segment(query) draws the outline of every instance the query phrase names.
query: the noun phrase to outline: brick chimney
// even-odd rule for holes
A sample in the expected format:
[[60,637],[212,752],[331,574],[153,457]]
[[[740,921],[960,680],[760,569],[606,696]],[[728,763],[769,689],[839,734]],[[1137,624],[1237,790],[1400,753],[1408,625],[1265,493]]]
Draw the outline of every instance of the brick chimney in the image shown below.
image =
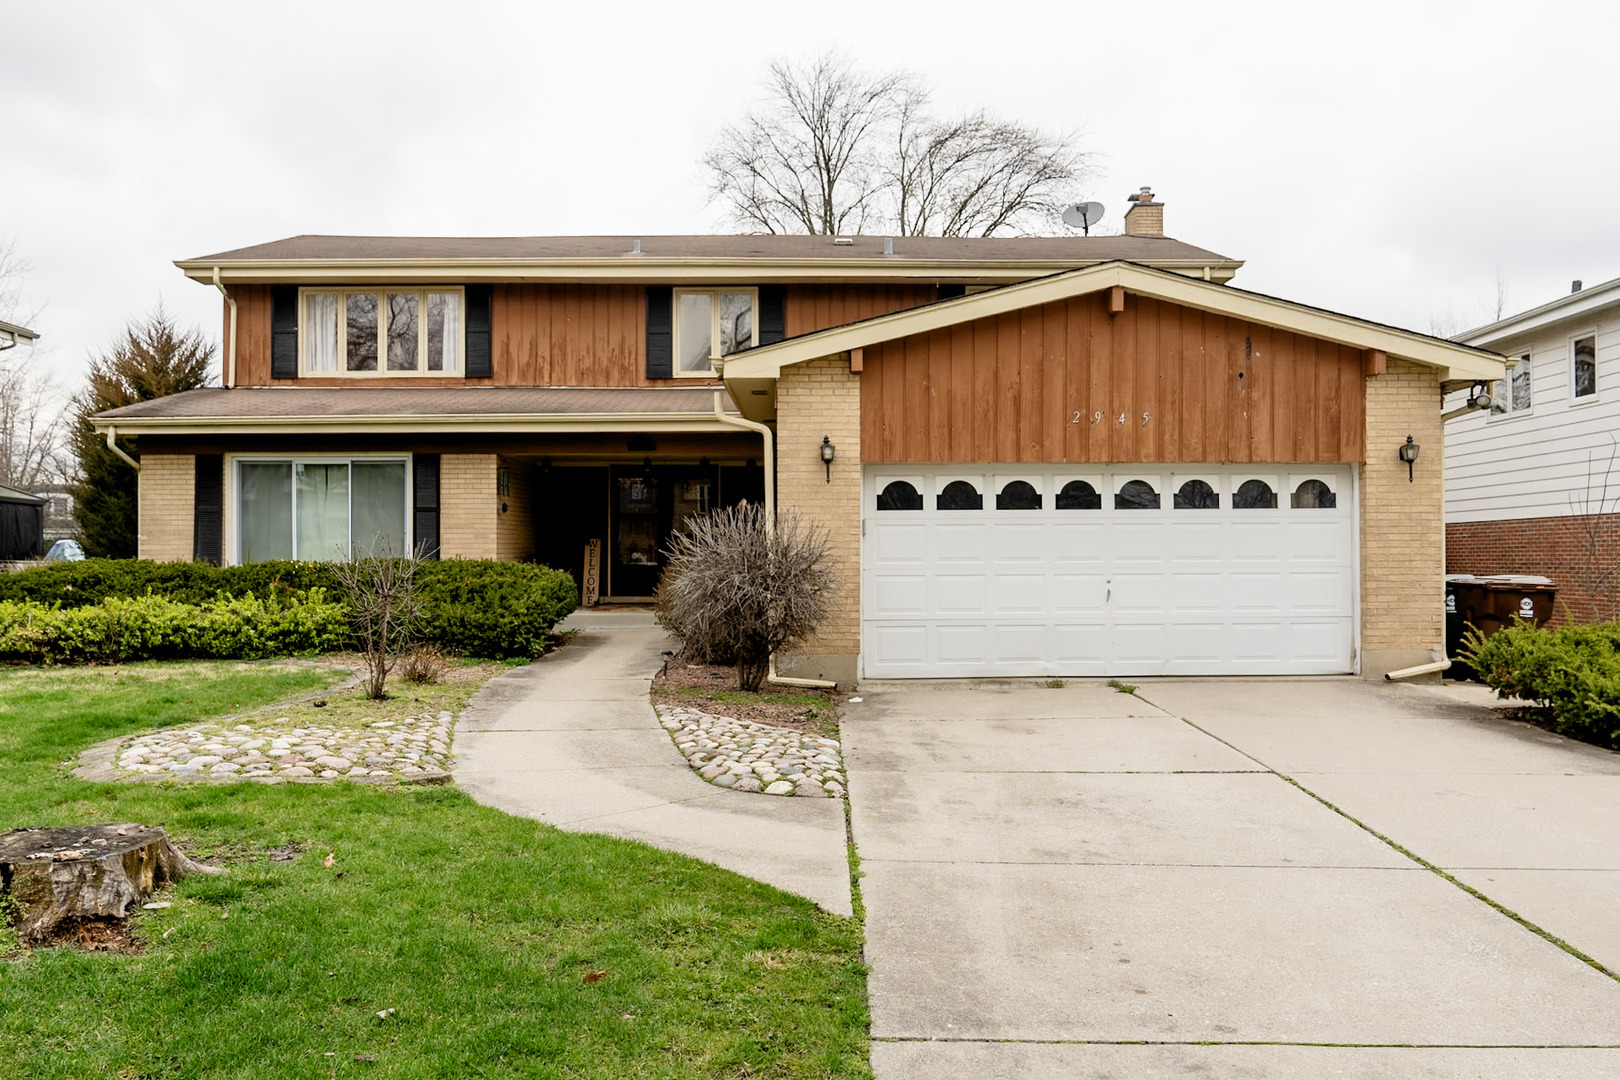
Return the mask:
[[1151,187],[1143,186],[1140,191],[1129,196],[1130,205],[1124,218],[1124,234],[1131,236],[1147,236],[1160,237],[1164,236],[1163,219],[1163,203],[1155,202]]

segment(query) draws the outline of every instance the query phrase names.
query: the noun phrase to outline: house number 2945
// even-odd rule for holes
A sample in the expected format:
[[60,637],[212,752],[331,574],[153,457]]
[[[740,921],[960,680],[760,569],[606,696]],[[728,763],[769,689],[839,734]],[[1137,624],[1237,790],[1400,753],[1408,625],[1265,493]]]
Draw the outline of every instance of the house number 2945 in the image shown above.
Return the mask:
[[[1069,423],[1078,425],[1085,422],[1085,414],[1078,410],[1073,412]],[[1103,419],[1103,414],[1100,410],[1091,414],[1090,423],[1095,424],[1101,423]],[[1145,411],[1142,415],[1142,423],[1145,427],[1150,422],[1150,414]],[[1121,413],[1116,421],[1121,425],[1127,422],[1127,414]]]

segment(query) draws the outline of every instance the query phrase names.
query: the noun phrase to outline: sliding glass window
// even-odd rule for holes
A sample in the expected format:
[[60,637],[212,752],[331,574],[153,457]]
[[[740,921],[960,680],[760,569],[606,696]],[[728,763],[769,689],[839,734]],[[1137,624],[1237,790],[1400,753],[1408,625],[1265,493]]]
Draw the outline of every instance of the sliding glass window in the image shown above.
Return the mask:
[[282,558],[335,562],[348,555],[401,555],[407,552],[408,471],[406,458],[367,458],[345,459],[241,459],[236,462],[237,549],[242,563]]

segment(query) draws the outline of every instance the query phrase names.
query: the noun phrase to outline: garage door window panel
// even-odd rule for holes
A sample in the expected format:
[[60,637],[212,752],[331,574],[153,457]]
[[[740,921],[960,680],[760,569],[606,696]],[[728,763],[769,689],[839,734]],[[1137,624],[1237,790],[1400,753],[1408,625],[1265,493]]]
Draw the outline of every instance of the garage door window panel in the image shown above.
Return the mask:
[[1115,494],[1114,505],[1115,510],[1158,510],[1161,506],[1160,496],[1154,485],[1142,479],[1131,479],[1122,484]]
[[1277,495],[1272,483],[1260,478],[1250,478],[1239,484],[1233,494],[1232,507],[1237,510],[1276,509],[1278,505]]
[[876,482],[882,485],[876,496],[876,509],[883,512],[898,511],[921,511],[924,507],[924,501],[917,482],[901,479],[886,481],[881,479]]
[[996,496],[996,510],[1003,511],[1041,510],[1043,503],[1043,497],[1036,482],[1023,479],[1012,479],[1003,482],[998,480],[999,490]]
[[936,509],[940,511],[978,511],[983,509],[983,496],[974,482],[958,479],[945,483],[936,497]]
[[1055,499],[1055,508],[1060,511],[1079,510],[1100,510],[1102,506],[1102,498],[1098,489],[1098,484],[1082,479],[1075,479],[1064,482]]
[[1210,482],[1196,478],[1181,482],[1173,497],[1173,507],[1177,510],[1218,510],[1220,506],[1220,497],[1214,486]]
[[1330,486],[1322,479],[1312,478],[1300,482],[1294,490],[1290,501],[1291,509],[1335,509],[1337,496]]

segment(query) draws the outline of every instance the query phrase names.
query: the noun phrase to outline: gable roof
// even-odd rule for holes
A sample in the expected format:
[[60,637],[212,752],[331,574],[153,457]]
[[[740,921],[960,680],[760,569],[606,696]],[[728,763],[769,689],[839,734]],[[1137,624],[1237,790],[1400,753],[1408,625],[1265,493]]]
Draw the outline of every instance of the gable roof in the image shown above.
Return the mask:
[[1392,356],[1440,369],[1442,381],[1488,381],[1504,377],[1505,358],[1478,348],[1260,294],[1123,261],[1118,261],[1056,274],[827,329],[734,354],[724,360],[723,375],[727,382],[775,379],[783,367],[965,322],[1122,286],[1128,292],[1358,348],[1381,351]]
[[1148,263],[1225,281],[1242,265],[1241,261],[1167,237],[1124,236],[972,238],[797,235],[724,235],[509,237],[426,237],[302,235],[176,262],[192,278],[211,282],[216,266],[223,281],[362,280],[574,280],[597,278],[625,281],[765,281],[909,278],[914,280],[1007,281],[1114,260]]
[[1509,343],[1557,324],[1578,319],[1588,319],[1607,310],[1620,307],[1620,277],[1567,295],[1526,311],[1458,335],[1453,340],[1481,347]]

